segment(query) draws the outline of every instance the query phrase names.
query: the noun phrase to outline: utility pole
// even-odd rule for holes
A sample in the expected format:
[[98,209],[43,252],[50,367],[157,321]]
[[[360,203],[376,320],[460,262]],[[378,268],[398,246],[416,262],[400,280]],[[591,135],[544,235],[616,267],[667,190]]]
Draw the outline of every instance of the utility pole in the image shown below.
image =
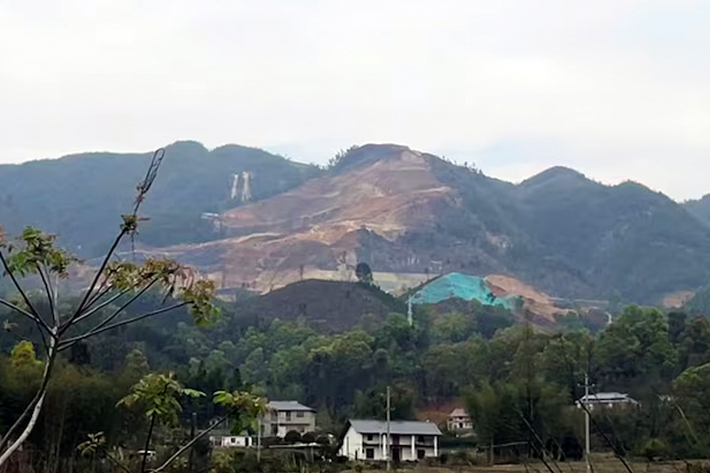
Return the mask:
[[589,387],[590,389],[588,373],[585,372],[585,394],[583,402],[588,404],[585,406],[585,451],[586,469],[587,473],[591,473],[590,450],[590,427],[589,400]]
[[[197,413],[193,411],[191,418],[191,423],[190,440],[193,440],[195,435],[196,425]],[[191,448],[189,454],[188,467],[188,471],[191,473],[193,472],[194,450],[194,448]]]
[[411,293],[408,298],[407,305],[407,311],[408,323],[410,327],[413,327],[413,315],[412,302],[412,298]]
[[389,472],[391,468],[391,437],[390,433],[391,429],[391,397],[390,388],[391,387],[387,386],[387,390],[386,409],[387,409],[386,416],[387,435],[386,436],[386,468]]
[[257,461],[260,465],[261,457],[261,448],[262,426],[262,418],[261,415],[258,419],[257,434]]

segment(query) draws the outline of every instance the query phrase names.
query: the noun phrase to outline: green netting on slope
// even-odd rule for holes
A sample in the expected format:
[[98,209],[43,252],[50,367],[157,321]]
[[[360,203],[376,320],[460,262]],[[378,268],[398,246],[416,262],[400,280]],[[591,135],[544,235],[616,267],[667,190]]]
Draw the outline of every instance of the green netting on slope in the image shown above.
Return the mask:
[[491,291],[484,278],[458,273],[449,273],[430,282],[420,289],[412,297],[412,303],[417,304],[435,304],[448,299],[457,298],[469,301],[476,300],[484,305],[499,306],[509,309],[513,309],[514,305],[513,301],[509,299],[496,297]]

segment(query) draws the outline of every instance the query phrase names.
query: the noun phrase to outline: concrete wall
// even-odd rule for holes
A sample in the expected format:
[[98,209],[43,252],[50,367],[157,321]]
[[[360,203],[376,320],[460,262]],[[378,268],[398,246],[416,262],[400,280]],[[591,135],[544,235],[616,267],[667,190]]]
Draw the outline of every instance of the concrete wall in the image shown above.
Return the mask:
[[[357,432],[351,427],[344,437],[339,454],[353,460],[386,461],[387,441],[387,434],[377,434],[363,435]],[[397,456],[396,450],[399,454],[399,461],[405,462],[410,461],[416,461],[420,459],[420,453],[425,458],[438,457],[438,438],[434,436],[399,435],[396,443],[393,434],[391,459],[396,460]]]
[[249,447],[252,445],[251,438],[244,436],[211,436],[210,441],[213,446],[220,448],[226,448]]
[[316,429],[316,413],[309,411],[274,411],[266,414],[262,421],[262,436],[266,437],[277,436],[283,438],[290,431],[296,431],[302,434],[308,432],[314,432]]

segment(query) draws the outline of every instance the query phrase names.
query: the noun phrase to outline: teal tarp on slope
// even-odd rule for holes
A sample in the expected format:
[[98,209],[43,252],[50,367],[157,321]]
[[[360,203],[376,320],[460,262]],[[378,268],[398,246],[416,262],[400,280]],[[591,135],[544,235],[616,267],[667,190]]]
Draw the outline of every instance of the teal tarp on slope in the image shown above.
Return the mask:
[[435,304],[448,299],[457,298],[469,301],[476,300],[484,305],[499,306],[509,309],[513,309],[514,305],[510,299],[496,297],[491,291],[484,278],[454,272],[442,276],[428,283],[412,295],[412,303],[417,304]]

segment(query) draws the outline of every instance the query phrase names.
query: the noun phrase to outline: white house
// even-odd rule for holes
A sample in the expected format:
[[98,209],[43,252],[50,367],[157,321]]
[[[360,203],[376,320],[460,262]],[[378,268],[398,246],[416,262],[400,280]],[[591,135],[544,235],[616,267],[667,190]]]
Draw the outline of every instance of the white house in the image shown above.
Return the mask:
[[234,435],[228,430],[215,430],[210,433],[209,440],[213,447],[218,448],[236,448],[240,447],[244,448],[253,446],[253,439],[247,432],[243,432],[239,435]]
[[580,408],[583,403],[589,410],[593,410],[596,406],[608,408],[634,406],[639,405],[638,401],[632,398],[627,393],[609,392],[601,392],[583,396],[575,403]]
[[449,432],[453,432],[458,434],[471,432],[473,430],[473,426],[472,421],[468,413],[464,409],[460,408],[455,408],[449,415],[447,421],[447,428]]
[[390,459],[395,462],[406,461],[417,461],[425,458],[438,457],[439,452],[438,441],[442,433],[436,425],[430,422],[408,421],[391,421],[390,426],[390,445],[388,450],[387,433],[387,423],[383,421],[371,420],[350,420],[347,427],[339,452],[340,455],[353,460],[367,460],[380,461],[387,460],[387,452],[390,451]]

